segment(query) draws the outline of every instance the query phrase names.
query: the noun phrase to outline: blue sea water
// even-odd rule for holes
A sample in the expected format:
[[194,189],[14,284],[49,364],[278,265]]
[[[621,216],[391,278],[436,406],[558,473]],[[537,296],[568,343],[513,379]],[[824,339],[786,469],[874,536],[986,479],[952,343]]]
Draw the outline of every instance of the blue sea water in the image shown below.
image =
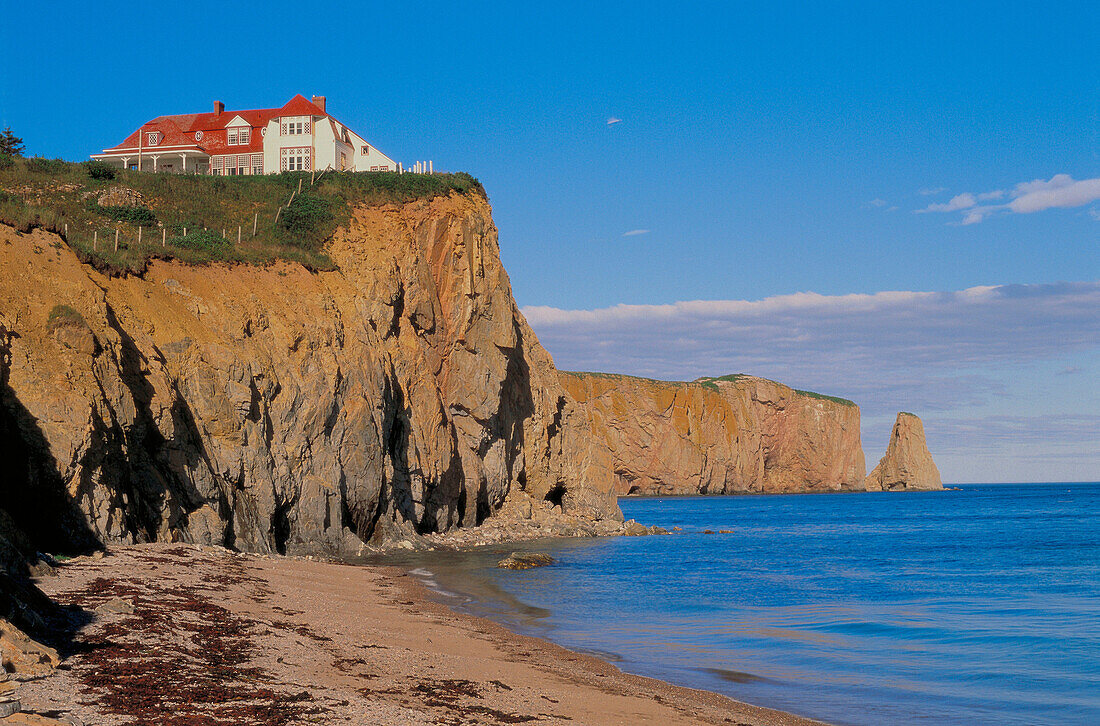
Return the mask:
[[453,606],[500,621],[514,629],[609,658],[621,669],[840,724],[1100,724],[1100,484],[964,485],[959,492],[622,499],[625,517],[682,531],[668,536],[548,541],[521,547],[551,553],[558,561],[553,566],[523,571],[497,570],[494,563],[516,545],[427,559],[415,570]]

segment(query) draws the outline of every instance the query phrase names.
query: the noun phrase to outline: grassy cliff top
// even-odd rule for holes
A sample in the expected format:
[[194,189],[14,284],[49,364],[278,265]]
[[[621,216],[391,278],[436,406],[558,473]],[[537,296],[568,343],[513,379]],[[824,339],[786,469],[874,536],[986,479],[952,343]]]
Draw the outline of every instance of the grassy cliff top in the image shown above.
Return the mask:
[[[653,379],[623,374],[582,371],[558,371],[566,374],[583,378],[588,377],[636,380],[653,383],[676,386],[698,385],[715,391],[719,391],[718,382],[738,383],[743,380],[769,380],[746,374],[728,374],[714,377],[706,376],[698,378],[693,381],[672,381]],[[793,389],[798,394],[811,398],[828,401],[847,406],[858,406],[855,402],[842,398],[805,390]],[[779,382],[769,381],[773,383]]]
[[[456,193],[485,196],[481,183],[468,174],[399,174],[395,172],[319,172],[313,185],[308,171],[256,176],[213,176],[158,174],[117,169],[98,162],[75,163],[56,160],[1,157],[0,162],[0,222],[25,232],[38,227],[60,234],[84,261],[112,274],[140,274],[152,258],[171,258],[194,264],[219,261],[264,264],[281,259],[297,261],[312,269],[331,269],[333,265],[323,252],[324,244],[357,204],[401,203]],[[115,250],[116,229],[120,246]]]

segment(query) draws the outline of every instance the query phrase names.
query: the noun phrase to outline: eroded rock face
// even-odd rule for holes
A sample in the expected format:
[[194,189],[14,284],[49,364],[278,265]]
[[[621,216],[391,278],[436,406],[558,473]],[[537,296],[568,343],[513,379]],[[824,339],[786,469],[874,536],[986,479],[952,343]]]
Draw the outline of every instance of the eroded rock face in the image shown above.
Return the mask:
[[[11,434],[5,454],[21,463],[17,481],[0,486],[0,499],[33,520],[36,505],[57,536],[123,543],[175,539],[262,552],[353,551],[364,541],[475,525],[501,508],[507,498],[553,502],[571,516],[620,520],[612,479],[541,346],[514,304],[487,202],[479,197],[455,195],[396,206],[360,208],[332,242],[330,254],[340,270],[315,274],[288,262],[266,267],[153,263],[143,278],[108,278],[79,263],[70,250],[41,230],[25,236],[0,226],[0,305],[10,363],[0,395],[0,427]],[[47,331],[47,315],[55,305],[69,305],[87,321],[88,332],[80,339]]]
[[830,491],[862,488],[865,466],[860,440],[859,408],[849,402],[799,392],[781,384],[747,375],[689,383],[676,383],[605,374],[559,373],[559,379],[587,418],[593,438],[607,444],[603,465],[612,469],[618,494],[671,494]]
[[943,486],[939,472],[927,447],[922,420],[914,414],[902,412],[897,415],[885,456],[866,479],[865,488],[869,491],[941,490]]

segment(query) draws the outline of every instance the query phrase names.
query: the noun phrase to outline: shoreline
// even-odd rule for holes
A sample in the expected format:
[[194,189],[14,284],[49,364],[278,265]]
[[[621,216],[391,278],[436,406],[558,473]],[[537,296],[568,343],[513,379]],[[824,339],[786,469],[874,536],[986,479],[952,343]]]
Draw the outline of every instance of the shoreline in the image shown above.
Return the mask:
[[821,722],[625,672],[597,656],[569,650],[544,639],[515,633],[488,619],[455,611],[438,601],[418,579],[395,566],[338,564],[309,559],[240,554],[218,548],[176,544],[153,544],[115,547],[103,558],[84,557],[64,562],[55,576],[38,580],[41,589],[88,621],[59,647],[66,661],[48,677],[19,684],[23,709],[108,726],[138,722],[146,724],[347,724],[470,724],[528,723],[597,726],[619,724],[802,726]]

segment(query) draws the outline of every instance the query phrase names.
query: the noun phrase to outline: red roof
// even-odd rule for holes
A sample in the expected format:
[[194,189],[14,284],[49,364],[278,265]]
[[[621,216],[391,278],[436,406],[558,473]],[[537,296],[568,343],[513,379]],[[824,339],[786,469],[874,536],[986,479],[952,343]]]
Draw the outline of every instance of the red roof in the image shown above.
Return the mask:
[[[262,151],[263,145],[262,131],[272,119],[284,116],[310,116],[329,117],[324,111],[298,93],[281,108],[215,112],[161,116],[147,122],[116,146],[104,149],[104,153],[108,153],[139,148],[139,134],[159,131],[162,136],[156,145],[147,144],[147,139],[140,139],[143,152],[151,153],[163,147],[176,147],[171,149],[166,149],[166,153],[188,149],[208,154],[255,153]],[[249,144],[229,145],[226,126],[238,115],[252,128]],[[196,138],[197,132],[201,132],[201,138]]]

